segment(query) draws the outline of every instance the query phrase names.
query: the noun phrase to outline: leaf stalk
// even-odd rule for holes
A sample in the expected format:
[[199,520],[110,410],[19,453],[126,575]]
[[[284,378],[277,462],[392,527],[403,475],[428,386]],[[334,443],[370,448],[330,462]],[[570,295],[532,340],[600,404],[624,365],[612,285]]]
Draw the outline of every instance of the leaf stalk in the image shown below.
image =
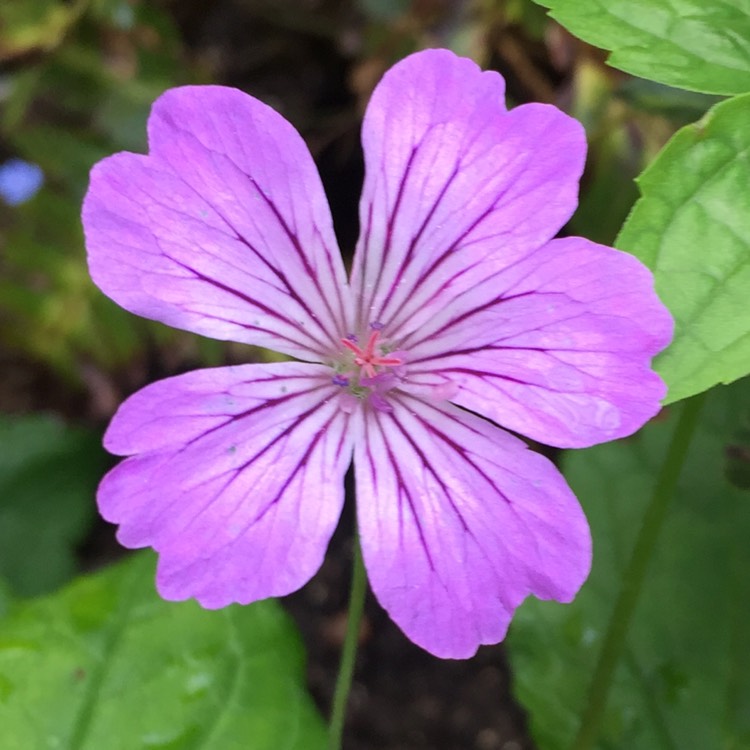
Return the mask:
[[334,694],[333,703],[329,725],[328,746],[329,750],[341,750],[342,739],[347,707],[353,676],[360,625],[363,613],[366,589],[366,574],[358,537],[355,532],[353,555],[353,564],[346,632]]
[[702,393],[684,402],[650,500],[645,512],[631,555],[622,578],[620,588],[601,646],[588,691],[579,729],[571,745],[571,750],[592,750],[598,738],[602,719],[615,672],[625,650],[629,628],[653,554],[681,473],[682,468],[697,425],[706,394]]

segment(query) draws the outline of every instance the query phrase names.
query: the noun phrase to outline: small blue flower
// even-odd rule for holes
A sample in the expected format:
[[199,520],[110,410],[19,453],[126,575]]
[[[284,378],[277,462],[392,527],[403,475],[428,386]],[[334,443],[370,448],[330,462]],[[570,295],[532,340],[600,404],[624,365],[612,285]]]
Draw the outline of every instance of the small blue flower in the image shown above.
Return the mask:
[[38,165],[30,163],[18,158],[12,158],[0,165],[0,197],[7,204],[11,206],[17,206],[33,198],[42,186],[44,182],[44,173]]

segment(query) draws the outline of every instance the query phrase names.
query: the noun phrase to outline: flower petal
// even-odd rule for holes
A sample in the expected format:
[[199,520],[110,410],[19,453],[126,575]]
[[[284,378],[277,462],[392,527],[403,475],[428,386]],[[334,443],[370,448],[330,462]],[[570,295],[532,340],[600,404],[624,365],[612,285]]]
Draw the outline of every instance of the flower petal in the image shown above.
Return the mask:
[[347,330],[350,301],[343,265],[334,235],[330,213],[315,165],[300,135],[281,116],[261,102],[237,90],[218,86],[190,86],[170,90],[155,102],[149,120],[150,156],[119,153],[95,165],[82,211],[92,278],[105,293],[131,312],[204,335],[264,346],[304,358],[321,358],[337,345],[341,330]]
[[591,554],[588,526],[578,503],[557,469],[545,458],[528,450],[521,441],[480,418],[448,405],[438,406],[407,395],[392,397],[393,411],[387,414],[373,410],[363,415],[355,428],[365,438],[355,443],[355,469],[359,526],[364,557],[373,591],[385,609],[411,640],[437,656],[459,658],[471,656],[479,645],[502,641],[515,609],[529,593],[544,599],[571,600],[589,573]]
[[[554,240],[529,257],[483,282],[484,289],[471,290],[457,299],[418,333],[409,345],[409,376],[415,386],[449,382],[458,388],[451,401],[485,415],[505,427],[544,443],[561,447],[582,447],[630,435],[658,412],[667,388],[650,367],[652,357],[667,346],[672,337],[672,318],[655,293],[651,272],[631,255],[575,237]],[[491,290],[495,297],[487,304],[475,303],[488,297]]]
[[360,208],[361,234],[353,266],[352,283],[358,302],[359,327],[378,320],[390,340],[419,328],[454,295],[479,280],[486,269],[476,267],[482,259],[501,255],[504,264],[510,264],[550,240],[575,210],[586,148],[582,126],[552,106],[529,104],[507,112],[503,106],[504,82],[497,72],[481,72],[476,65],[445,50],[428,50],[408,57],[387,72],[373,94],[363,124],[366,176]]
[[160,554],[156,585],[164,599],[179,600],[194,597],[204,606],[212,608],[286,594],[302,586],[319,568],[343,503],[343,478],[351,459],[352,446],[347,425],[350,416],[338,409],[328,367],[301,363],[281,363],[197,371],[152,384],[128,399],[116,414],[105,438],[106,447],[120,453],[138,453],[122,462],[103,479],[98,496],[100,511],[107,520],[119,524],[118,539],[127,547],[153,546]]

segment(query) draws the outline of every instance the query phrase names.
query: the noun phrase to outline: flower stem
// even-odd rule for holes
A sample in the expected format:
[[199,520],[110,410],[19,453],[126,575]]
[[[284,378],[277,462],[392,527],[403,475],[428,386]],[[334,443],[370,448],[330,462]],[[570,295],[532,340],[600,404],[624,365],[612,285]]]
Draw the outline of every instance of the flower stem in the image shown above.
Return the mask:
[[352,681],[361,619],[364,607],[366,588],[366,575],[359,541],[355,532],[353,555],[353,566],[350,593],[347,627],[335,689],[329,728],[329,735],[328,750],[340,750],[347,705]]
[[571,750],[591,750],[597,740],[601,721],[605,708],[614,673],[624,652],[629,627],[653,553],[681,472],[682,467],[695,430],[705,394],[700,394],[684,403],[649,503],[645,511],[640,529],[622,579],[620,589],[603,640],[589,689],[578,732],[571,746]]

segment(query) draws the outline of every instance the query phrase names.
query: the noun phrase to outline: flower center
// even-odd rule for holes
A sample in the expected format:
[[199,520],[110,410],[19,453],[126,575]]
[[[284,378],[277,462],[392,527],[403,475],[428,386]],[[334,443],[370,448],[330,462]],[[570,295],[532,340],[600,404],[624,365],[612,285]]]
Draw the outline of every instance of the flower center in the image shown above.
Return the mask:
[[379,367],[388,367],[401,365],[402,361],[400,358],[386,354],[384,355],[378,352],[376,347],[380,333],[380,329],[374,329],[369,337],[366,345],[363,349],[353,340],[346,338],[341,338],[341,343],[348,349],[354,353],[354,363],[361,368],[360,375],[369,378],[375,378]]
[[332,378],[333,384],[342,387],[342,407],[347,411],[352,411],[358,403],[366,400],[372,407],[381,411],[390,411],[391,407],[385,399],[385,394],[399,383],[401,373],[391,369],[403,365],[404,361],[399,352],[391,352],[380,340],[382,325],[378,323],[371,323],[371,331],[364,346],[360,345],[354,333],[340,340],[344,348],[341,353],[341,358],[335,366],[335,373]]

